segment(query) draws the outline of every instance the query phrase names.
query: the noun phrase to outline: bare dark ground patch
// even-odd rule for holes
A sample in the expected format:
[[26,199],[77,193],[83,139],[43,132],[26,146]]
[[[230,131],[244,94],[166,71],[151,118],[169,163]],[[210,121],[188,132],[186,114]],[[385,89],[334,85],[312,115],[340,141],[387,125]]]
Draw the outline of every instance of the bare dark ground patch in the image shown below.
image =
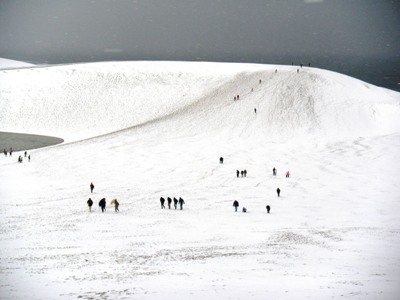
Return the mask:
[[60,138],[48,136],[30,134],[26,134],[6,132],[0,132],[0,151],[3,151],[3,149],[9,150],[11,148],[15,151],[19,151],[35,149],[45,147],[62,143],[64,140]]

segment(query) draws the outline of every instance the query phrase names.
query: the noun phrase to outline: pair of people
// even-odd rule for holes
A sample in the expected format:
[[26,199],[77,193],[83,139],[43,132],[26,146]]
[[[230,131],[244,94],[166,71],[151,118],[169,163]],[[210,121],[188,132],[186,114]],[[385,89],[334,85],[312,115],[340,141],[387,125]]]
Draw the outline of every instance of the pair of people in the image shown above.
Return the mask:
[[[236,199],[233,203],[234,209],[235,207],[235,211],[236,213],[239,206],[239,203]],[[247,211],[247,210],[244,206],[242,209],[242,212],[246,213]]]
[[239,170],[236,171],[236,173],[238,178],[240,173],[241,177],[246,177],[247,175],[247,170],[243,170],[239,172]]

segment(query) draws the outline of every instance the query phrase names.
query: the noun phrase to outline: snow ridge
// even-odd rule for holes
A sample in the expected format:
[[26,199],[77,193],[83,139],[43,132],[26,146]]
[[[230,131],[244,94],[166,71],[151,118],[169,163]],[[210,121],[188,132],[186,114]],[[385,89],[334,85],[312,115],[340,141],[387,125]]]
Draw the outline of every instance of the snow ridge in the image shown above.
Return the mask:
[[[343,75],[317,69],[301,68],[298,73],[296,67],[242,64],[163,62],[110,62],[8,70],[0,71],[0,130],[57,136],[69,141],[75,141],[164,120],[173,118],[182,119],[173,121],[179,134],[217,130],[229,130],[246,135],[250,132],[260,132],[264,138],[276,138],[286,140],[295,136],[306,137],[310,135],[338,137],[384,134],[395,132],[399,129],[400,96]],[[257,119],[254,123],[253,108],[257,109]],[[239,102],[232,99],[239,94]]]

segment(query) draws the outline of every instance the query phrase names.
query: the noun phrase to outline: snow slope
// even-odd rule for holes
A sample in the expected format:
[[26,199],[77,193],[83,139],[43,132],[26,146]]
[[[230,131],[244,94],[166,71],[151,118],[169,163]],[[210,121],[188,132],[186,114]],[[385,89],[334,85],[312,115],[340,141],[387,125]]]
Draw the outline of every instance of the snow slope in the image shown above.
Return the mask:
[[0,58],[0,69],[9,69],[27,67],[33,67],[34,65],[29,63],[18,61],[2,58]]
[[[19,153],[0,159],[0,217],[0,294],[2,299],[69,299],[73,298],[94,299],[323,299],[344,297],[354,299],[394,299],[399,297],[400,261],[400,222],[396,212],[400,209],[400,186],[396,177],[400,159],[400,94],[342,75],[322,70],[284,66],[235,64],[166,62],[111,62],[22,69],[0,71],[0,131],[53,135],[65,139],[65,144],[31,151],[32,162],[15,163]],[[187,201],[183,210],[160,210],[160,196],[181,197]],[[111,207],[102,215],[96,203],[103,197],[120,199],[120,213],[114,213]],[[232,203],[235,199],[249,210],[246,214],[233,211]],[[90,196],[95,201],[95,210],[89,214],[85,203]],[[236,170],[248,170],[247,178],[236,178]],[[275,195],[277,186],[282,190],[280,199]],[[89,183],[95,183],[94,193],[90,194]],[[272,167],[278,168],[278,176],[272,176]],[[265,212],[266,204],[271,205],[271,215]],[[286,170],[291,170],[291,178],[283,177]],[[219,164],[219,156],[225,157],[224,164]]]

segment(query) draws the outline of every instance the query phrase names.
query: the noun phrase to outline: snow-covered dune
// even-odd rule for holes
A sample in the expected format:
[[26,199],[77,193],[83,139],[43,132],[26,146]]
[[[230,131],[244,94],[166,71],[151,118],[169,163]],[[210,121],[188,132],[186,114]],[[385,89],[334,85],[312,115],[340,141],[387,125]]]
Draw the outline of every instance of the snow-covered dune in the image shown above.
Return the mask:
[[[400,274],[400,187],[397,173],[400,159],[400,94],[339,74],[318,69],[283,66],[238,64],[165,62],[112,62],[0,70],[0,131],[50,135],[65,139],[65,143],[28,152],[30,162],[21,151],[0,158],[0,299],[340,299],[398,299]],[[182,197],[186,203],[182,209],[160,209],[160,197]],[[240,202],[239,212],[245,206],[248,213],[234,212],[232,205],[234,199]],[[107,202],[107,211],[103,214],[97,204],[103,196]],[[117,214],[110,204],[115,197],[121,204]],[[91,213],[86,202],[90,196],[95,202]],[[237,176],[237,171],[247,170],[247,176]],[[92,194],[89,188],[91,182],[96,186]],[[277,176],[272,175],[272,168],[277,168]],[[266,213],[266,205],[271,206],[271,213]],[[16,163],[21,154],[24,162]],[[280,187],[280,198],[275,190]]]
[[[34,134],[54,135],[69,141],[74,141],[146,124],[150,122],[161,122],[166,118],[176,118],[175,125],[180,133],[189,132],[203,132],[215,129],[237,131],[260,131],[265,137],[285,139],[305,134],[329,135],[331,139],[338,136],[360,136],[393,133],[399,128],[400,100],[399,95],[346,76],[317,69],[303,68],[297,73],[297,67],[235,64],[161,62],[111,62],[22,69],[0,71],[0,131],[15,131]],[[253,108],[257,108],[258,118],[255,123]],[[239,95],[239,101],[234,101],[235,95]]]
[[3,69],[17,69],[25,67],[33,67],[34,65],[29,63],[13,60],[2,58],[0,58],[0,70]]

